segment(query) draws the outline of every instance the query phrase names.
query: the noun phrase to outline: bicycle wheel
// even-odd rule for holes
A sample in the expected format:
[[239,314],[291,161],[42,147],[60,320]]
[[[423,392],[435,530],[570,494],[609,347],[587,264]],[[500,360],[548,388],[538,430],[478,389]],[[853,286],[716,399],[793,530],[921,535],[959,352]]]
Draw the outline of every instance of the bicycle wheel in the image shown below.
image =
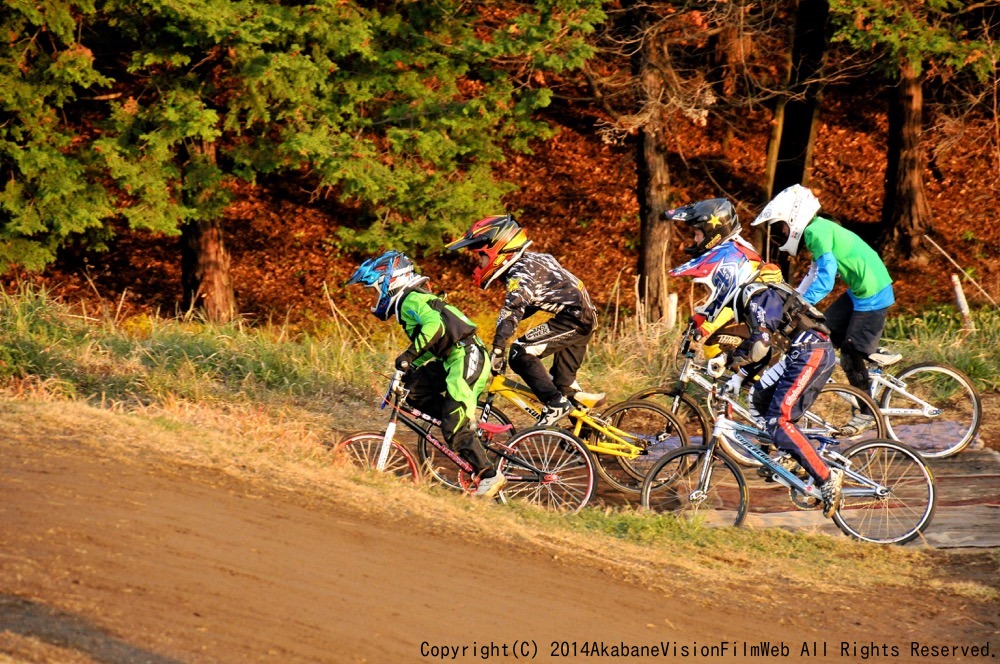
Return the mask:
[[628,397],[626,401],[651,399],[665,408],[680,422],[688,438],[690,445],[702,445],[710,438],[713,424],[711,418],[705,411],[694,397],[684,392],[678,392],[674,387],[655,387],[643,390]]
[[572,512],[577,512],[587,504],[593,495],[596,481],[594,466],[586,447],[580,440],[567,431],[560,429],[535,427],[522,432],[501,445],[511,458],[502,458],[498,465],[498,471],[504,474],[508,482],[501,492],[505,500],[520,500],[548,509]]
[[[886,439],[859,442],[843,453],[851,462],[851,470],[845,471],[841,507],[832,519],[844,533],[854,538],[875,543],[906,543],[918,536],[929,525],[935,509],[936,491],[933,476],[926,462],[917,452],[898,442]],[[855,471],[860,467],[864,472]]]
[[[879,438],[883,439],[888,436],[885,422],[875,402],[869,394],[850,385],[834,383],[825,384],[814,402],[796,424],[807,435],[811,434],[854,442]],[[857,413],[873,414],[875,419],[874,427],[851,437],[841,435],[840,431]]]
[[[419,435],[416,446],[417,456],[421,469],[436,481],[450,488],[461,491],[465,490],[459,477],[461,470],[456,464],[430,442],[425,435]],[[506,425],[511,423],[506,415],[496,406],[491,406],[490,412],[487,423]],[[499,461],[496,457],[487,447],[487,456],[494,465]],[[442,442],[444,441],[440,428],[436,428],[436,438]],[[430,432],[430,423],[422,422],[426,427],[425,432]],[[481,404],[477,409],[477,417],[481,416]],[[513,428],[510,433],[513,434]]]
[[[888,436],[896,440],[901,440],[928,458],[946,458],[962,452],[975,438],[981,425],[982,408],[980,397],[971,380],[962,372],[949,366],[935,363],[921,363],[898,372],[895,377],[902,385],[886,387],[881,396],[880,403],[888,429]],[[893,377],[885,376],[891,382]]]
[[[382,446],[385,432],[360,432],[352,435],[332,445],[333,452],[342,458],[346,458],[351,464],[365,471],[375,471]],[[384,471],[388,474],[418,482],[420,477],[418,466],[412,454],[394,438],[391,443]]]
[[[748,508],[749,498],[746,482],[741,470],[737,464],[712,446],[693,447],[689,446],[670,453],[664,457],[651,469],[642,486],[641,503],[643,507],[658,513],[673,513],[681,518],[713,526],[738,526],[742,524]],[[707,454],[711,454],[710,463],[706,464]]]
[[[632,458],[591,450],[598,475],[614,488],[624,492],[638,494],[648,470],[665,454],[688,444],[687,436],[678,420],[663,407],[649,401],[625,401],[612,406],[600,415],[600,419],[622,432],[621,437],[628,442],[643,449],[644,453]],[[591,430],[588,443],[595,445],[617,442],[596,430]]]

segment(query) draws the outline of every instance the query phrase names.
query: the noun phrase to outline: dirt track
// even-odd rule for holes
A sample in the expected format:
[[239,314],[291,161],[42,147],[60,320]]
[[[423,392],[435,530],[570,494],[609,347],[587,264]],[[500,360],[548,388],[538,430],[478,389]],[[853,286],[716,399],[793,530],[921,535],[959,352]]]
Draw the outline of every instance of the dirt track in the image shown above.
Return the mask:
[[[1000,648],[1000,615],[969,610],[963,597],[936,597],[932,604],[920,593],[894,589],[869,598],[811,597],[779,580],[768,588],[695,588],[678,578],[671,595],[634,585],[599,570],[575,567],[541,553],[507,548],[496,550],[482,542],[448,539],[419,524],[371,522],[346,509],[237,480],[213,470],[173,465],[155,457],[108,459],[73,444],[0,444],[0,660],[70,662],[374,662],[441,661],[424,646],[469,646],[455,661],[483,661],[481,647],[491,642],[509,649],[490,658],[494,661],[514,661],[512,648],[530,641],[539,661],[588,661],[585,657],[551,658],[553,641],[651,646],[671,641],[690,648],[727,643],[729,648],[768,639],[790,645],[790,661],[798,661],[803,642],[826,642],[827,654],[811,661],[857,661],[860,651],[842,658],[839,645],[898,647],[902,657],[879,657],[868,661],[907,660],[910,640]],[[956,564],[956,572],[975,576],[974,566]],[[785,603],[768,600],[784,593],[800,599]]]

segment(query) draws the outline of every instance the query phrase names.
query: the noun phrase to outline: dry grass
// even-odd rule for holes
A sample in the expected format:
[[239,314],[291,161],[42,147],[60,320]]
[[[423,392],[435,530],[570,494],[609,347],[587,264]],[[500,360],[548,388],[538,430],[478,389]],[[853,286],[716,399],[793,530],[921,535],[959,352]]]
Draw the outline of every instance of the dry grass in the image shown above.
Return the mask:
[[99,661],[77,651],[48,643],[42,639],[31,636],[6,631],[0,633],[0,664],[34,664],[40,662],[50,662],[62,664],[94,664]]

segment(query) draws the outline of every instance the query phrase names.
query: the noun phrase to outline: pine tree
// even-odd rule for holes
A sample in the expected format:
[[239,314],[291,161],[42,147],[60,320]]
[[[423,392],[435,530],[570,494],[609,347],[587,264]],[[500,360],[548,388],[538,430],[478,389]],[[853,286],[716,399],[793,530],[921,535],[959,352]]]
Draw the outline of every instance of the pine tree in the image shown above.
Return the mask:
[[499,209],[508,185],[493,177],[492,166],[503,159],[505,149],[527,150],[529,140],[552,132],[533,115],[550,101],[544,73],[579,66],[591,52],[582,39],[602,17],[599,0],[545,0],[538,2],[385,1],[136,0],[14,2],[0,10],[0,24],[7,39],[0,54],[0,211],[0,270],[15,264],[36,270],[51,262],[66,239],[88,233],[98,246],[116,216],[134,227],[184,235],[186,300],[217,320],[226,320],[236,311],[226,269],[229,262],[219,224],[236,181],[252,182],[264,174],[296,179],[317,196],[333,196],[355,211],[344,239],[364,248],[438,246],[479,215]]
[[923,179],[926,162],[921,136],[924,128],[923,86],[928,77],[943,79],[965,70],[982,79],[996,64],[989,56],[986,44],[969,31],[977,23],[984,32],[996,31],[996,2],[966,3],[961,0],[831,0],[830,5],[834,28],[833,42],[841,42],[860,53],[873,53],[877,58],[876,68],[895,86],[896,93],[889,106],[888,160],[882,217],[884,254],[912,258],[920,256],[922,237],[931,227],[931,215],[924,191]]

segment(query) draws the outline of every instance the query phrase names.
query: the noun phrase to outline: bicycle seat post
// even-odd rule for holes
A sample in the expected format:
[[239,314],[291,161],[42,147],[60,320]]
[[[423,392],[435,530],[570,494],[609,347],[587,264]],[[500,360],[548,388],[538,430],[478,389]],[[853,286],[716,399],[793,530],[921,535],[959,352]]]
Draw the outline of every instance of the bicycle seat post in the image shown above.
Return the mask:
[[[481,410],[480,423],[486,423],[492,410],[492,406],[496,397],[496,392],[487,388],[483,392],[484,402]],[[477,428],[477,434],[482,438],[485,434],[488,440],[492,439],[492,435],[486,435],[481,428]]]

